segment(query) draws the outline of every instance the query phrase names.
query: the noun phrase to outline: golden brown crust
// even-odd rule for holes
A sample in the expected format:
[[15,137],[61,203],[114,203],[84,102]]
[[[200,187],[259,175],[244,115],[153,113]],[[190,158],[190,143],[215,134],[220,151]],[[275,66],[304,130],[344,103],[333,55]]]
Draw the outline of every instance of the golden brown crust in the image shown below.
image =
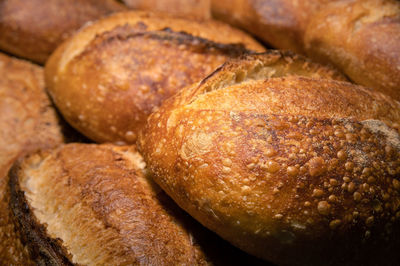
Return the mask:
[[84,24],[89,21],[95,20],[112,12],[124,10],[124,6],[113,0],[75,0],[67,2],[63,0],[32,0],[28,1],[20,0],[3,0],[0,4],[0,49],[9,53],[43,64],[55,48],[64,40]]
[[29,264],[26,250],[18,240],[19,236],[15,232],[8,213],[8,196],[6,188],[7,180],[7,173],[13,162],[17,157],[40,147],[51,147],[63,142],[63,138],[56,114],[44,90],[43,69],[30,63],[0,54],[0,129],[0,235],[0,261],[5,264],[14,265]]
[[[214,264],[205,249],[196,243],[196,235],[192,233],[190,225],[197,227],[187,216],[177,209],[171,200],[153,183],[142,172],[144,165],[140,155],[131,147],[119,147],[107,145],[69,144],[54,150],[36,153],[15,164],[11,172],[10,183],[13,213],[19,227],[36,261],[53,264],[103,265],[107,264],[120,265],[136,264],[155,265],[203,265]],[[203,230],[203,236],[218,243],[220,250],[219,255],[223,257],[232,253],[234,258],[241,260],[240,256],[234,255],[235,249],[226,245]],[[244,256],[249,262],[259,264],[255,259]],[[234,260],[227,258],[226,262],[236,264]]]
[[147,125],[139,138],[139,147],[149,168],[154,174],[154,179],[179,205],[204,225],[235,245],[252,254],[278,264],[301,265],[340,264],[392,264],[398,261],[400,209],[400,104],[386,96],[368,89],[340,81],[292,76],[271,77],[268,66],[258,67],[259,75],[254,74],[254,65],[245,60],[243,66],[238,61],[226,64],[199,85],[195,85],[166,101],[164,105],[149,117]]
[[194,18],[199,19],[210,19],[211,16],[210,11],[211,6],[210,0],[123,0],[124,3],[129,7],[136,9],[143,10],[164,12],[180,17],[186,17],[190,19]]
[[250,37],[225,25],[214,22],[199,22],[174,19],[165,15],[157,15],[141,12],[127,12],[108,17],[84,29],[56,51],[46,66],[46,81],[50,94],[67,121],[85,135],[98,142],[115,142],[134,143],[138,132],[143,126],[148,115],[167,98],[185,86],[201,79],[229,58],[239,56],[247,51],[241,44],[222,44],[211,41],[221,39],[217,31],[221,30],[230,38],[223,40],[229,43],[229,39],[234,43],[244,38],[244,44],[251,43],[258,46]]
[[364,86],[370,87],[389,95],[395,99],[400,100],[400,36],[400,2],[395,0],[337,0],[333,1],[321,0],[306,0],[302,1],[292,0],[237,0],[233,1],[223,0],[214,0],[212,4],[213,16],[230,23],[250,32],[262,40],[276,48],[283,49],[289,49],[306,55],[319,62],[332,64],[344,73],[353,81]]
[[318,3],[325,0],[311,1],[283,0],[212,0],[211,4],[213,16],[245,30],[253,34],[273,47],[281,49],[288,49],[300,53],[304,52],[303,43],[303,36],[304,30],[307,25],[308,18],[314,11],[319,6]]
[[331,62],[345,73],[355,82],[378,90],[389,95],[395,99],[400,101],[400,2],[393,0],[370,0],[366,1],[336,1],[327,5],[313,16],[307,28],[305,35],[305,45],[309,56],[319,61]]

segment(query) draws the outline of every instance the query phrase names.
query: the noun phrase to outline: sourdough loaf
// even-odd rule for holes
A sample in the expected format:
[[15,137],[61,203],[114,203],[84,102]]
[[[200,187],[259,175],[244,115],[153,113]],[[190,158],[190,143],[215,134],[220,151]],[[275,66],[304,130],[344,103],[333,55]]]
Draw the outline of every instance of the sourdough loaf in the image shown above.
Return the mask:
[[315,70],[308,72],[303,69],[288,67],[282,71],[272,65],[266,54],[248,56],[229,62],[201,82],[193,85],[167,101],[149,117],[148,122],[139,139],[139,147],[156,182],[184,209],[204,225],[235,245],[252,254],[280,265],[377,265],[392,265],[399,261],[400,203],[400,104],[389,97],[369,89],[344,82],[314,76]]
[[126,5],[131,8],[142,10],[165,12],[175,16],[181,17],[185,17],[189,19],[194,19],[192,18],[201,19],[211,19],[211,0],[122,0]]
[[32,154],[15,164],[10,172],[11,207],[14,219],[23,239],[36,263],[43,265],[237,265],[245,263],[260,265],[259,261],[237,250],[201,227],[185,213],[181,211],[143,171],[144,164],[140,155],[131,147],[89,144],[68,144],[52,150],[43,151]]
[[165,100],[183,87],[201,79],[229,58],[245,53],[249,49],[261,51],[263,47],[246,34],[227,25],[214,21],[198,21],[173,18],[167,15],[131,11],[110,16],[84,28],[72,38],[59,47],[46,64],[46,85],[55,103],[67,121],[86,136],[98,142],[135,143],[138,131],[143,127],[148,115]]
[[319,62],[332,64],[348,76],[352,81],[365,86],[370,87],[389,95],[395,99],[400,101],[400,2],[395,0],[337,0],[333,1],[321,0],[307,0],[303,1],[291,0],[213,0],[212,5],[213,15],[217,18],[230,23],[248,31],[275,48],[286,49],[302,53]]
[[44,88],[43,69],[40,67],[24,61],[10,57],[0,53],[0,148],[0,265],[30,265],[30,260],[24,247],[19,240],[18,233],[15,232],[14,227],[10,219],[8,209],[9,196],[7,192],[7,185],[8,181],[7,174],[10,167],[17,157],[31,151],[41,147],[51,147],[62,143],[64,139],[57,115],[47,96]]
[[306,29],[304,37],[304,43],[307,55],[317,61],[322,62],[328,62],[333,64],[355,82],[375,89],[389,95],[400,102],[400,2],[395,0],[359,0],[357,1],[332,1],[311,17]]
[[58,45],[72,34],[84,24],[90,21],[95,20],[108,14],[126,9],[123,5],[114,0],[71,0],[67,1],[61,0],[2,0],[0,4],[0,50],[43,64]]

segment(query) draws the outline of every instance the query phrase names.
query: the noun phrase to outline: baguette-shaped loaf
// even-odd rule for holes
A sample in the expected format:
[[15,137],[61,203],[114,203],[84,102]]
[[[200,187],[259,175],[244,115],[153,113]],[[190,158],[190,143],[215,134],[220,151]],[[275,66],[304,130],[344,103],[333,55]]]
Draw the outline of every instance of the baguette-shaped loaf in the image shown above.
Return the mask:
[[211,0],[122,0],[128,7],[137,9],[142,10],[156,11],[161,12],[165,12],[175,16],[181,17],[185,17],[191,19],[195,18],[198,19],[211,19]]
[[125,10],[126,8],[121,4],[114,0],[71,0],[67,1],[63,0],[2,0],[0,6],[0,50],[43,64],[57,46],[70,36],[85,23],[97,19],[113,12]]
[[156,184],[146,177],[143,171],[144,164],[141,156],[131,147],[89,144],[68,144],[52,150],[42,151],[31,155],[15,164],[10,172],[11,206],[15,221],[23,239],[36,263],[41,265],[208,265],[226,263],[225,265],[261,264],[257,260],[236,249],[204,229],[174,204]]
[[263,47],[246,34],[227,25],[216,21],[198,21],[173,18],[167,15],[131,11],[112,15],[84,28],[72,38],[59,47],[49,60],[45,69],[47,87],[55,103],[68,122],[85,135],[98,142],[112,142],[135,143],[138,131],[143,127],[148,115],[166,99],[185,86],[202,79],[229,58],[239,56],[250,49],[260,51]]
[[154,175],[154,180],[184,209],[204,225],[235,245],[252,254],[280,265],[369,265],[392,265],[399,261],[400,205],[400,103],[381,93],[345,82],[318,78],[310,78],[292,68],[282,71],[269,64],[264,55],[253,55],[229,62],[201,82],[192,86],[165,102],[162,107],[151,115],[145,128],[139,138],[138,144],[149,169]]
[[0,168],[0,265],[31,265],[26,251],[20,242],[9,216],[8,207],[9,197],[8,199],[7,186],[8,181],[7,174],[9,169],[16,158],[21,155],[41,147],[51,147],[62,143],[64,140],[56,113],[47,96],[44,88],[43,69],[40,67],[25,61],[10,57],[0,53]]
[[333,1],[321,0],[306,0],[302,1],[292,0],[212,0],[212,10],[214,16],[248,31],[275,48],[292,50],[306,55],[319,62],[332,64],[349,77],[352,81],[365,86],[370,87],[389,95],[395,99],[400,101],[400,2],[395,0],[337,0]]

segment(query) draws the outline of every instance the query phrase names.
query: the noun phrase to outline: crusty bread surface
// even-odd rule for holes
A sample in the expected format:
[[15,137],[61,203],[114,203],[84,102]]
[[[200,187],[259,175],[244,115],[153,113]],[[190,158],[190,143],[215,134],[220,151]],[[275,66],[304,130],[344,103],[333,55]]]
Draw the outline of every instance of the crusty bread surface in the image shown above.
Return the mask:
[[350,79],[359,84],[370,87],[387,94],[400,102],[400,2],[395,0],[361,0],[357,1],[334,1],[312,16],[305,31],[304,42],[307,55],[317,61],[331,63],[348,75]]
[[142,10],[165,12],[175,16],[181,17],[185,17],[190,19],[194,18],[199,19],[211,19],[211,0],[122,0],[126,5],[131,8]]
[[250,32],[273,47],[279,49],[289,49],[306,55],[320,63],[328,63],[335,66],[357,84],[373,88],[390,96],[400,101],[400,2],[396,0],[337,0],[333,1],[321,0],[306,0],[302,1],[292,0],[213,0],[212,5],[213,15],[217,18],[239,27]]
[[51,96],[63,115],[70,124],[85,135],[97,142],[135,143],[138,131],[142,128],[148,115],[166,99],[185,86],[200,80],[229,58],[238,56],[248,51],[247,49],[262,50],[262,46],[242,32],[215,21],[192,21],[174,18],[167,15],[132,11],[113,15],[83,29],[76,35],[57,49],[46,65],[46,83]]
[[216,18],[248,31],[273,47],[281,49],[288,49],[298,53],[304,53],[303,40],[303,36],[310,14],[314,13],[318,8],[320,3],[327,0],[307,0],[303,1],[291,0],[211,0],[212,11],[212,15]]
[[71,0],[67,1],[63,0],[2,0],[0,4],[0,49],[6,52],[43,64],[58,45],[73,34],[79,28],[86,23],[97,19],[113,12],[125,10],[126,8],[121,4],[114,0]]
[[0,265],[29,265],[30,261],[26,251],[22,244],[20,243],[18,234],[14,231],[14,227],[10,219],[8,209],[9,196],[7,192],[7,173],[12,164],[17,157],[35,149],[42,147],[51,147],[63,142],[64,138],[54,109],[51,105],[44,89],[43,69],[28,62],[10,57],[0,53],[0,159]]
[[[89,144],[68,144],[52,150],[42,151],[28,156],[14,165],[10,173],[11,206],[16,223],[36,263],[48,265],[221,265],[217,260],[233,265],[245,262],[261,265],[256,259],[244,254],[203,230],[197,231],[200,227],[186,214],[179,210],[154,182],[144,174],[144,163],[141,157],[133,147]],[[204,243],[204,238],[206,244],[214,248],[214,257]]]
[[165,102],[162,107],[151,115],[145,128],[139,138],[139,148],[156,182],[184,209],[204,225],[243,250],[266,260],[282,265],[377,265],[392,265],[398,262],[400,206],[400,103],[383,94],[345,82],[307,76],[295,76],[296,69],[279,72],[262,61],[265,55],[253,55],[227,63],[200,83],[192,86]]

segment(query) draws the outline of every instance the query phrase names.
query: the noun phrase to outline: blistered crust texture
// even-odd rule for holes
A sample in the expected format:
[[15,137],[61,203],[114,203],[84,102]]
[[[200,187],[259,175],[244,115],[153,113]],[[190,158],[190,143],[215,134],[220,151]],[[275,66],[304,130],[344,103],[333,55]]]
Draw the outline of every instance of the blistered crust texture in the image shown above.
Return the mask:
[[0,153],[0,262],[6,264],[20,265],[30,263],[26,250],[19,240],[18,234],[14,231],[14,227],[8,213],[8,206],[9,196],[6,188],[7,182],[7,172],[16,158],[21,155],[41,147],[52,147],[64,141],[56,114],[44,90],[43,69],[30,63],[0,54],[0,129],[0,144],[1,148]]
[[43,64],[57,46],[70,36],[83,25],[88,22],[99,18],[113,12],[124,10],[126,8],[114,0],[73,0],[67,2],[63,0],[2,0],[0,7],[0,49],[12,54]]
[[161,108],[150,116],[146,127],[139,139],[139,147],[157,183],[183,208],[204,225],[247,252],[278,264],[300,265],[339,264],[392,264],[400,259],[397,254],[400,213],[400,145],[399,130],[400,112],[399,103],[381,94],[347,83],[332,80],[290,76],[266,78],[252,78],[251,68],[240,67],[239,60],[232,64],[228,63],[201,83],[167,101]]
[[[243,45],[215,43],[211,40],[220,40],[256,44],[250,37],[227,26],[216,22],[200,22],[175,19],[162,15],[156,15],[138,12],[129,12],[112,16],[84,29],[55,53],[46,65],[46,81],[54,101],[70,124],[90,138],[98,142],[112,142],[135,143],[138,131],[143,127],[148,115],[165,100],[182,88],[202,79],[229,58],[238,56],[248,51]],[[218,30],[223,31],[222,35],[229,35],[228,39],[224,39],[219,36]]]

